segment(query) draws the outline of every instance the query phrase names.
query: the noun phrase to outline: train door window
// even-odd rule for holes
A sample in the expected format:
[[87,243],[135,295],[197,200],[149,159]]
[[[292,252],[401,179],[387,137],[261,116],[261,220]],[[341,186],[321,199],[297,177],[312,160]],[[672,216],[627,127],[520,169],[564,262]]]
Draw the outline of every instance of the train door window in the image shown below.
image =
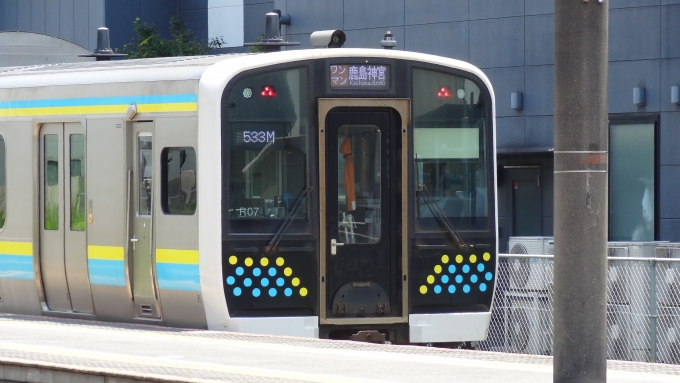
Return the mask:
[[54,134],[46,134],[44,138],[44,182],[45,186],[44,191],[44,226],[45,230],[59,230],[59,206],[60,202],[59,183],[59,142],[58,135]]
[[340,213],[338,229],[338,237],[345,243],[361,243],[372,244],[380,241],[381,227],[381,131],[376,125],[344,125],[338,129],[338,209]]
[[195,150],[192,148],[165,148],[162,152],[162,205],[164,213],[168,214],[193,215],[196,210],[197,199],[196,178],[197,171]]
[[413,69],[413,103],[414,125],[413,135],[414,149],[413,153],[415,184],[416,231],[442,230],[435,217],[440,214],[446,216],[456,228],[471,229],[486,229],[488,225],[488,186],[490,179],[487,170],[487,155],[485,135],[486,114],[485,101],[478,86],[471,80],[459,76],[421,69]]
[[70,231],[85,231],[86,224],[85,219],[86,204],[85,191],[85,140],[83,134],[72,134],[69,136],[70,144],[70,183],[71,187],[70,204]]
[[6,151],[4,137],[0,135],[0,229],[4,228],[5,223],[6,219],[6,168],[5,164],[6,160]]
[[611,123],[610,130],[609,213],[609,241],[653,241],[655,237],[655,161],[656,157],[655,136],[655,123]]
[[287,232],[306,230],[307,226],[308,160],[307,156],[308,138],[307,103],[307,69],[299,68],[261,74],[242,79],[231,88],[227,102],[228,133],[224,134],[226,142],[224,169],[228,172],[228,203],[229,231],[237,233],[260,232],[276,232],[283,220],[293,220]]
[[151,211],[152,179],[153,178],[152,155],[152,137],[149,135],[144,135],[140,134],[138,137],[138,154],[139,162],[138,166],[139,186],[138,214],[141,216],[151,216]]

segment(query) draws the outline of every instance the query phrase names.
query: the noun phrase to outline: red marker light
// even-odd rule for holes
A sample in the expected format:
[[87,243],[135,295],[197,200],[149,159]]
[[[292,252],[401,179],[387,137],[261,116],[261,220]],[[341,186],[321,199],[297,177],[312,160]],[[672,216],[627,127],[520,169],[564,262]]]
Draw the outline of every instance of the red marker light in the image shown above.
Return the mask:
[[262,87],[261,96],[264,97],[276,97],[276,93],[274,88],[275,87],[266,85]]
[[438,96],[438,97],[443,98],[451,98],[452,96],[449,89],[446,87],[442,87],[439,89]]

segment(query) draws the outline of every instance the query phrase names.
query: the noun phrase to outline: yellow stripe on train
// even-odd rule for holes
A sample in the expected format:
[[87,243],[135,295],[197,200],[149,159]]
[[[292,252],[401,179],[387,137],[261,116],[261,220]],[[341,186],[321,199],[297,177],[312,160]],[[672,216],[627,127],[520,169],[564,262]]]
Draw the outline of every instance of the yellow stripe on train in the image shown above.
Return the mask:
[[97,246],[89,245],[88,248],[88,259],[107,260],[124,261],[124,247],[108,246]]
[[[67,115],[90,114],[125,114],[129,105],[95,105],[93,106],[74,106],[52,107],[21,108],[5,109],[0,109],[0,117],[21,117],[51,115]],[[141,104],[136,106],[139,113],[181,112],[192,112],[197,110],[197,103],[193,102],[187,103]]]
[[198,265],[199,261],[198,250],[187,250],[165,249],[156,249],[156,263],[166,263],[183,264]]
[[33,246],[32,242],[12,242],[2,241],[0,244],[0,254],[10,255],[27,256],[33,256]]

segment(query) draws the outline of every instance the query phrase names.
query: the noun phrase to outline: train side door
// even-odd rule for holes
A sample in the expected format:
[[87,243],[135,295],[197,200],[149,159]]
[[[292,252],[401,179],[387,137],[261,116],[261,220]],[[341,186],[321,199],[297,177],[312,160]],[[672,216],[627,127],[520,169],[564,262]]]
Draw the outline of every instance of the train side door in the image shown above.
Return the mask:
[[326,233],[326,314],[328,318],[351,318],[401,316],[400,299],[400,276],[401,244],[399,227],[401,227],[400,157],[400,136],[396,113],[388,109],[358,108],[330,110],[326,118],[326,169],[326,204],[327,208]]
[[94,312],[88,274],[86,227],[86,206],[85,131],[79,123],[49,123],[42,126],[40,134],[40,263],[46,302],[50,310],[90,314]]
[[155,257],[153,234],[153,198],[155,170],[153,166],[154,151],[153,144],[153,138],[154,126],[152,122],[139,122],[133,124],[133,151],[132,174],[132,214],[130,236],[130,250],[133,260],[129,263],[135,310],[135,316],[143,318],[161,318],[160,306],[156,282]]

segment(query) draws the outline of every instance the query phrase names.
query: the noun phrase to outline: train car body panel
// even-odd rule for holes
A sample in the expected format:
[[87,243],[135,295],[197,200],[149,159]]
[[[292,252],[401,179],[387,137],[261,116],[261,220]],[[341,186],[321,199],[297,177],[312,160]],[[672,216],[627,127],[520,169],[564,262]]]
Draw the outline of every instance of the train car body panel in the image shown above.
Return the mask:
[[[78,317],[124,322],[145,321],[171,326],[323,338],[363,329],[383,330],[400,341],[443,342],[483,339],[488,328],[497,264],[497,202],[495,196],[495,109],[493,89],[483,72],[469,64],[440,57],[392,50],[330,49],[267,54],[153,59],[0,69],[0,133],[7,144],[7,223],[0,233],[0,311]],[[329,68],[349,68],[354,65],[387,71],[388,82],[379,86],[342,89],[330,84]],[[438,136],[444,146],[470,142],[475,149],[458,148],[446,155],[421,155]],[[428,89],[446,83],[437,99]],[[469,246],[456,242],[456,225]],[[356,196],[350,193],[347,182],[356,182]],[[432,202],[423,195],[432,188]],[[433,96],[437,107],[426,104]],[[457,86],[458,94],[446,93]]]

